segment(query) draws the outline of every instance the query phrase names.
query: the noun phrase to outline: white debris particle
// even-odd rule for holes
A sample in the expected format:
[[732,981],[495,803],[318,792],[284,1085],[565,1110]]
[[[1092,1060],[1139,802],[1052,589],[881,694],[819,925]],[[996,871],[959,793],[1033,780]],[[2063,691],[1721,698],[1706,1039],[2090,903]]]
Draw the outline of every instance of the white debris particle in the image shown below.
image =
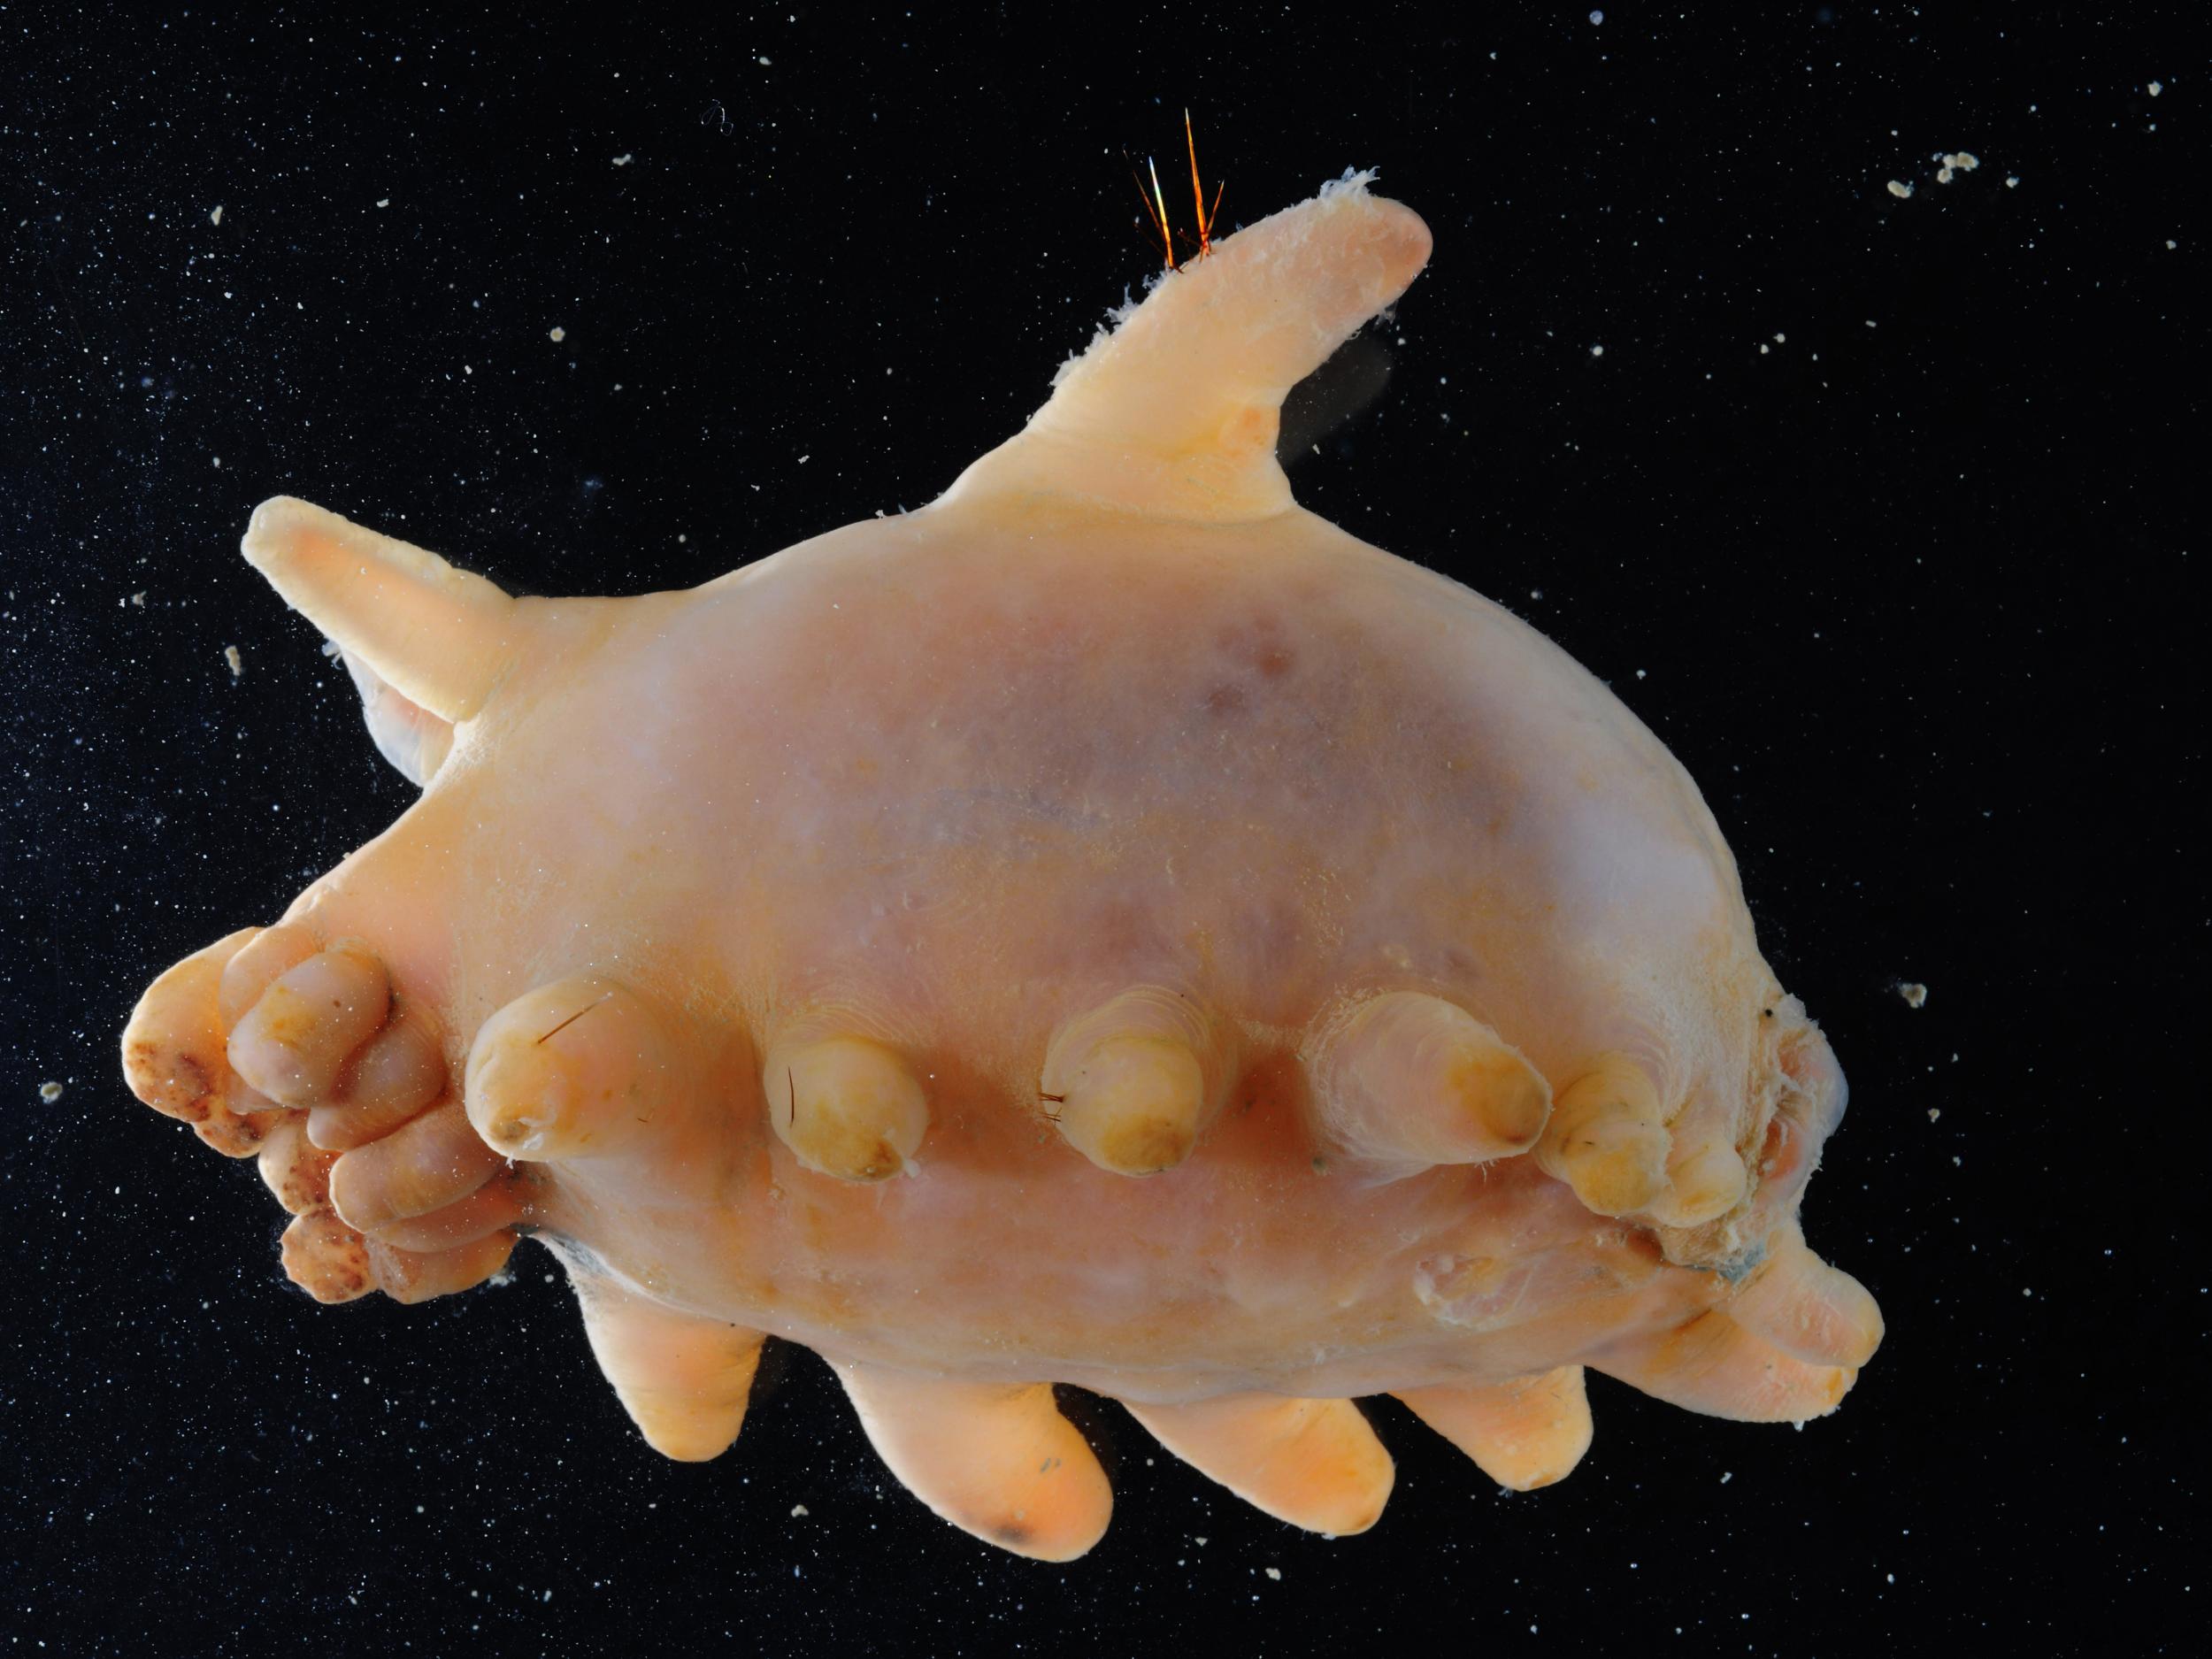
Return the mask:
[[1870,329],[1873,329],[1877,327],[1877,322],[1873,319],[1865,319],[1864,326]]
[[2175,250],[2177,247],[2177,242],[2173,239],[2167,239],[2165,244],[2168,250]]
[[807,1517],[810,1513],[808,1508],[803,1502],[793,1506],[790,1514],[793,1518]]
[[140,590],[130,595],[130,603],[135,607],[143,608],[145,604],[147,596],[147,590]]
[[242,677],[242,657],[240,649],[234,644],[225,646],[223,655],[234,678]]
[[58,1081],[49,1081],[41,1084],[38,1091],[42,1100],[50,1103],[58,1100],[64,1093],[64,1085]]
[[214,226],[220,226],[224,210],[223,206],[219,204],[213,208],[210,215],[210,223]]
[[556,326],[549,330],[549,339],[557,343],[563,342],[565,338],[565,327],[559,326]]
[[612,158],[611,165],[618,167],[628,165],[632,164],[634,158],[633,154],[627,153]]
[[2020,179],[2016,175],[2008,175],[2005,181],[2007,188],[2016,188]]
[[388,208],[391,203],[389,197],[377,199],[374,205],[380,209]]
[[1279,1581],[1283,1576],[1279,1568],[1270,1566],[1264,1570],[1267,1577],[1271,1580]]
[[1590,352],[1594,357],[1603,357],[1605,349],[1601,343],[1591,346]]
[[1786,334],[1778,332],[1773,336],[1774,343],[1780,344],[1786,342]]
[[1209,1543],[1209,1538],[1202,1536],[1194,1536],[1194,1544],[1200,1547],[1203,1547]]
[[2156,81],[2152,81],[2147,84],[2147,90],[2150,96],[2155,98],[2162,93],[2163,88],[2162,82]]
[[1720,1479],[1720,1484],[1727,1484],[1732,1480],[1732,1471],[1724,1471]]
[[1601,10],[1594,10],[1588,13],[1588,21],[1594,26],[1601,26],[1604,20],[1604,12]]
[[801,455],[797,459],[797,465],[806,465],[810,458],[810,455]]
[[1892,196],[1900,199],[1909,199],[1914,193],[1915,186],[1892,179],[1885,187]]
[[1761,343],[1759,347],[1759,351],[1761,355],[1767,355],[1770,354],[1770,347],[1764,343]]
[[221,465],[221,460],[219,457],[212,457],[212,467],[219,469]]
[[1932,1124],[1939,1120],[1941,1114],[1940,1108],[1930,1108],[1927,1114],[1929,1120]]
[[1981,164],[1977,157],[1969,152],[1959,151],[1942,158],[1943,165],[1958,173],[1970,172],[1978,169]]
[[1924,984],[1915,982],[1907,982],[1899,984],[1898,993],[1910,1008],[1917,1009],[1924,1005],[1928,995],[1928,988]]

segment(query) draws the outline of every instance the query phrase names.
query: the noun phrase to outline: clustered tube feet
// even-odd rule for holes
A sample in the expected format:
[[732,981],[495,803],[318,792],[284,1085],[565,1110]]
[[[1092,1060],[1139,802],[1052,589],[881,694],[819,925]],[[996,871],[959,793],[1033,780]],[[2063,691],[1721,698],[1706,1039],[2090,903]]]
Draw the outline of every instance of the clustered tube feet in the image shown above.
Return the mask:
[[458,1102],[448,1100],[442,1056],[425,1021],[395,1009],[388,973],[373,949],[357,939],[322,941],[306,926],[292,924],[234,933],[165,972],[142,997],[124,1034],[125,1071],[132,1089],[148,1105],[191,1123],[203,1140],[234,1156],[258,1153],[262,1179],[290,1216],[280,1252],[286,1274],[320,1302],[348,1302],[378,1288],[402,1302],[417,1302],[479,1284],[505,1265],[521,1208],[497,1177],[502,1163],[470,1130]]
[[[524,1210],[504,1162],[564,1163],[580,1178],[607,1159],[710,1172],[726,1135],[727,1090],[715,1086],[739,1051],[615,979],[583,974],[535,988],[487,1020],[470,1049],[463,1098],[453,1097],[434,1019],[398,1002],[374,950],[292,925],[234,933],[164,974],[142,1000],[125,1037],[127,1074],[139,1096],[233,1156],[257,1151],[261,1177],[292,1218],[282,1240],[284,1271],[319,1301],[347,1301],[374,1289],[411,1302],[476,1285],[503,1265]],[[1463,1008],[1426,993],[1389,992],[1348,1004],[1319,1021],[1301,1048],[1320,1144],[1390,1172],[1529,1155],[1594,1213],[1689,1227],[1734,1211],[1749,1186],[1743,1159],[1718,1131],[1671,1132],[1649,1071],[1623,1054],[1599,1055],[1556,1094],[1514,1046]],[[1790,1214],[1745,1213],[1770,1227],[1758,1263],[1736,1284],[1713,1278],[1694,1318],[1600,1348],[1589,1364],[1655,1397],[1704,1413],[1754,1421],[1801,1421],[1833,1409],[1883,1335],[1872,1296],[1806,1248],[1793,1205],[1824,1123],[1796,1122],[1816,1106],[1839,1112],[1841,1079],[1808,1072],[1770,1134],[1762,1178],[1793,1200]],[[1000,1548],[1051,1562],[1080,1556],[1103,1534],[1112,1498],[1095,1456],[1055,1404],[1050,1383],[982,1384],[832,1359],[867,1433],[894,1474],[936,1514]],[[1039,1075],[1040,1103],[1070,1148],[1104,1172],[1137,1178],[1172,1168],[1197,1154],[1240,1064],[1233,1025],[1181,990],[1139,984],[1068,1019],[1049,1041]],[[1395,1478],[1390,1457],[1353,1402],[1242,1393],[1175,1405],[1124,1402],[1162,1446],[1266,1513],[1320,1534],[1355,1534],[1378,1520]],[[828,1179],[872,1182],[918,1168],[931,1121],[915,1065],[863,1019],[787,1018],[758,1065],[772,1130],[806,1170]],[[572,1270],[594,1356],[649,1444],[678,1460],[715,1457],[739,1434],[764,1338],[761,1333],[671,1308],[595,1271]],[[1501,1382],[1405,1389],[1397,1397],[1507,1488],[1533,1490],[1571,1472],[1592,1440],[1582,1365]]]

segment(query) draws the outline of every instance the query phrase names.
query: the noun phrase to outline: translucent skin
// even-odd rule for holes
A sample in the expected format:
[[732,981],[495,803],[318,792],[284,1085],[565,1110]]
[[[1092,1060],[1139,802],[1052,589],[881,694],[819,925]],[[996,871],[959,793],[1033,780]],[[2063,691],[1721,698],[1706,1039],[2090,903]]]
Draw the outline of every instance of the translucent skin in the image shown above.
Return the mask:
[[[1074,366],[1052,405],[928,509],[841,528],[693,591],[623,600],[511,600],[422,559],[295,503],[264,507],[248,550],[345,646],[385,751],[428,780],[419,803],[292,904],[297,952],[349,940],[388,975],[390,1008],[434,1037],[470,1124],[517,1157],[473,1197],[556,1249],[584,1291],[639,1311],[593,1327],[602,1362],[657,1446],[710,1455],[741,1412],[752,1349],[718,1358],[726,1327],[797,1340],[839,1363],[892,1466],[942,1513],[1008,1547],[1062,1557],[1087,1544],[989,1519],[896,1448],[897,1379],[1073,1383],[1162,1408],[1229,1395],[1437,1394],[1422,1413],[1478,1455],[1555,1479],[1588,1441],[1578,1371],[1532,1394],[1522,1381],[1586,1362],[1695,1409],[1767,1419],[1831,1409],[1880,1336],[1870,1299],[1802,1249],[1796,1204],[1845,1096],[1827,1046],[1761,959],[1726,844],[1688,775],[1600,681],[1500,607],[1291,505],[1271,449],[1280,391],[1418,271],[1428,237],[1410,213],[1352,188],[1244,232]],[[1353,1133],[1330,1055],[1355,1053],[1413,1094],[1440,1074],[1410,1038],[1329,1047],[1367,999],[1409,991],[1416,1019],[1479,1021],[1491,1071],[1450,1073],[1475,1110],[1518,1071],[1558,1124],[1602,1060],[1656,1102],[1639,1197],[1600,1213],[1548,1151],[1435,1162],[1384,1091],[1379,1129]],[[1171,1010],[1206,1098],[1194,1130],[1122,1174],[1072,1146],[1048,1077],[1055,1038],[1133,987]],[[863,1039],[918,1087],[908,1109],[863,1111],[864,1178],[841,1179],[801,1159],[795,1033]],[[1230,1427],[1328,1441],[1332,1508],[1217,1477],[1302,1525],[1356,1531],[1381,1505],[1352,1420],[1245,1417]],[[157,1100],[200,1037],[165,1034],[150,992],[126,1047],[134,1087]],[[1167,1415],[1147,1424],[1194,1462],[1235,1439],[1220,1421]],[[535,1156],[563,1079],[584,1079],[569,1155]],[[226,1016],[219,1036],[242,1072],[261,1030]],[[659,1358],[661,1317],[708,1357]],[[538,1014],[533,993],[572,979],[591,993]],[[1486,1426],[1448,1427],[1452,1401],[1484,1401]],[[372,604],[357,572],[396,559]]]
[[[1390,1183],[1329,1162],[1304,1123],[1292,1050],[1327,1003],[1357,987],[1434,989],[1477,1010],[1561,1087],[1591,1053],[1647,1053],[1670,1089],[1755,1151],[1781,1090],[1781,1036],[1812,1036],[1759,958],[1726,849],[1692,782],[1646,728],[1571,659],[1498,607],[1298,511],[1256,525],[1154,526],[958,499],[901,518],[854,525],[691,593],[625,602],[537,602],[572,646],[503,687],[411,811],[292,907],[326,937],[363,936],[452,1032],[455,1070],[482,1020],[540,982],[596,972],[750,1033],[793,1003],[841,1003],[907,1047],[930,1080],[931,1130],[911,1179],[860,1187],[805,1172],[773,1136],[753,1066],[728,1064],[726,1109],[701,1125],[685,1169],[570,1166],[534,1186],[532,1218],[667,1302],[859,1358],[1005,1379],[1044,1377],[1157,1400],[1251,1386],[1324,1394],[1547,1368],[1631,1325],[1681,1317],[1663,1279],[1647,1315],[1612,1280],[1648,1281],[1654,1262],[1531,1164],[1440,1167]],[[1244,1025],[1248,1079],[1196,1157],[1145,1182],[1111,1179],[1062,1146],[1041,1118],[1038,1065],[1056,1027],[1124,984],[1180,985]],[[1416,1292],[1421,1263],[1441,1255],[1521,1256],[1538,1240],[1607,1270],[1587,1309],[1548,1303],[1479,1332],[1439,1318]]]

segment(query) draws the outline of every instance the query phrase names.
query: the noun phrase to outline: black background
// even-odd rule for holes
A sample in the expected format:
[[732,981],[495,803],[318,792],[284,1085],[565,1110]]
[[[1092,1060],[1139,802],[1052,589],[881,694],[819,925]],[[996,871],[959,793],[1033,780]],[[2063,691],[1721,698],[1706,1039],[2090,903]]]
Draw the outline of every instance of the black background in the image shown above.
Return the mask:
[[[1506,7],[1448,28],[1389,7],[854,12],[787,4],[679,28],[627,12],[568,20],[0,6],[0,736],[4,736],[0,1183],[11,1249],[0,1333],[0,1632],[10,1653],[586,1652],[635,1644],[759,1652],[1722,1652],[2202,1651],[2205,1107],[2201,513],[2205,65],[2144,8],[1866,7]],[[1429,273],[1292,415],[1291,479],[1308,506],[1507,602],[1610,681],[1697,777],[1736,849],[1765,950],[1833,1039],[1855,1103],[1807,1202],[1811,1240],[1879,1294],[1890,1336],[1839,1415],[1798,1432],[1700,1420],[1593,1378],[1596,1447],[1561,1487],[1511,1497],[1385,1401],[1400,1485],[1375,1531],[1330,1543],[1259,1517],[1164,1456],[1112,1406],[1087,1412],[1118,1492],[1105,1544],[1064,1569],[1006,1558],[937,1523],[884,1477],[818,1360],[780,1348],[731,1456],[679,1468],[644,1449],[595,1374],[549,1258],[526,1246],[514,1283],[425,1307],[315,1308],[280,1279],[266,1194],[126,1094],[115,1041],[137,990],[173,957],[282,905],[409,798],[365,741],[346,679],[234,551],[256,500],[296,492],[534,592],[688,586],[840,522],[926,502],[1041,401],[1053,368],[1149,270],[1126,158],[1178,154],[1187,104],[1229,224],[1281,208],[1349,165],[1370,165],[1436,233]],[[1932,156],[1962,148],[1983,166],[1939,186]]]

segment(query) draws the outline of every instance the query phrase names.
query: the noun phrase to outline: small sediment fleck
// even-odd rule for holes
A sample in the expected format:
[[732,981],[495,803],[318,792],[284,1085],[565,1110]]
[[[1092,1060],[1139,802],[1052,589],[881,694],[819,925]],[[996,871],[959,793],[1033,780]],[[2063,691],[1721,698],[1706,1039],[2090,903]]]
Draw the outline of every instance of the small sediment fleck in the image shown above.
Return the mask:
[[1897,987],[1898,994],[1910,1008],[1917,1009],[1924,1005],[1928,995],[1928,988],[1924,984],[1915,982],[1903,982]]
[[1890,195],[1900,199],[1909,199],[1914,193],[1915,188],[1912,184],[1893,180],[1888,181],[1886,188]]
[[58,1081],[50,1080],[41,1084],[38,1091],[42,1101],[50,1103],[60,1099],[65,1091],[64,1085]]
[[210,217],[210,221],[212,226],[219,227],[222,219],[224,210],[223,206],[218,205],[212,209]]
[[242,654],[235,644],[225,646],[223,654],[225,660],[234,678],[242,677],[243,672]]
[[565,326],[555,326],[549,330],[549,339],[552,342],[557,343],[565,340],[566,333]]

